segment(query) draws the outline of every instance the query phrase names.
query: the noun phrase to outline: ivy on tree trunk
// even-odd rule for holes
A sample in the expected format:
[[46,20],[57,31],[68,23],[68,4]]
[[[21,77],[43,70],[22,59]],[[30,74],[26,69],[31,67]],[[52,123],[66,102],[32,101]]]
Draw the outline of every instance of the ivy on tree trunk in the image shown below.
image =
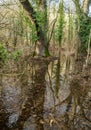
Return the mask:
[[36,29],[37,38],[36,43],[36,52],[34,52],[38,55],[43,56],[47,56],[51,55],[49,53],[48,47],[50,45],[46,43],[48,43],[47,40],[48,42],[47,35],[47,31],[48,27],[47,20],[47,1],[45,0],[39,0],[37,1],[35,0],[36,5],[37,9],[35,9],[35,8],[29,0],[19,0],[23,7],[27,12],[30,19],[34,24]]

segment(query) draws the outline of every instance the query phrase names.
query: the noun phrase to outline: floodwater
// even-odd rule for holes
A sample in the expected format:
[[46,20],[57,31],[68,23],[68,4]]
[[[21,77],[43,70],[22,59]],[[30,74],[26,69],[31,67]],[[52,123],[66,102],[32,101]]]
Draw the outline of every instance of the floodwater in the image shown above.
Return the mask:
[[0,130],[91,130],[91,65],[83,69],[82,66],[83,62],[79,59],[77,60],[76,61],[74,57],[64,57],[66,56],[55,59],[35,58],[15,63],[11,63],[8,68],[9,69],[5,68],[0,70]]

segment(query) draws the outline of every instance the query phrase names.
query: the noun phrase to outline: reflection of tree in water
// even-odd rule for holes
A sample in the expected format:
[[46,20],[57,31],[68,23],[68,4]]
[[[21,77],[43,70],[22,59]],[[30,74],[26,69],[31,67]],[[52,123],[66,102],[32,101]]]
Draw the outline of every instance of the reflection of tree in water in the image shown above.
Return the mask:
[[[62,101],[54,105],[55,106],[50,109],[52,110],[56,110],[58,109],[60,111],[62,106],[66,105],[66,109],[63,115],[62,113],[62,117],[61,115],[60,118],[56,116],[56,120],[57,120],[60,127],[61,127],[61,124],[64,124],[64,126],[63,130],[65,130],[67,127],[67,130],[90,130],[91,128],[91,71],[90,73],[91,69],[91,67],[90,65],[88,69],[87,67],[87,70],[82,71],[82,65],[78,64],[78,68],[77,66],[76,68],[78,72],[73,76],[71,81],[70,82],[70,93],[68,97],[67,97]],[[58,82],[60,82],[60,79],[58,79]],[[60,72],[59,73],[60,75]]]
[[4,102],[2,98],[3,94],[2,93],[2,75],[0,75],[0,130],[8,130],[8,126],[7,126],[6,122],[8,122],[8,116],[9,116],[7,111],[5,110],[4,106]]
[[85,111],[83,110],[85,110],[83,106],[84,102],[85,102],[86,96],[88,92],[88,90],[87,86],[83,87],[85,86],[82,86],[80,82],[81,82],[81,80],[75,79],[71,81],[71,92],[70,97],[68,101],[68,105],[66,111],[66,123],[70,129],[71,128],[72,130],[75,129],[79,129],[77,128],[82,129],[86,130],[84,129],[89,129],[89,130],[91,129],[91,125],[90,122],[91,124],[91,119],[89,119],[86,115]]
[[[28,94],[28,96],[27,100],[24,105],[21,111],[21,113],[17,122],[17,126],[19,130],[22,130],[26,121],[27,121],[30,116],[31,116],[36,119],[33,120],[35,120],[36,130],[43,130],[43,124],[41,123],[43,119],[43,115],[44,99],[45,91],[46,87],[45,78],[46,70],[47,72],[48,63],[45,63],[47,62],[40,60],[42,61],[37,61],[33,63],[33,67],[35,68],[35,73],[34,71],[33,77],[32,86],[30,86]],[[27,83],[24,83],[23,79],[23,78],[22,76],[21,80],[23,83],[22,83],[23,85]]]
[[7,126],[6,122],[8,122],[8,116],[9,116],[7,112],[4,108],[3,102],[1,98],[0,101],[0,130],[9,130],[8,126]]
[[[59,125],[60,127],[64,124],[63,130],[79,130],[77,129],[82,130],[90,130],[91,128],[91,112],[90,108],[91,110],[91,105],[90,100],[87,96],[88,95],[89,87],[81,85],[81,81],[78,79],[74,79],[71,81],[70,88],[70,93],[68,97],[61,102],[55,105],[51,108],[52,110],[53,111],[58,108],[60,112],[60,110],[61,106],[66,104],[66,109],[64,113],[63,115],[62,113],[62,117],[59,113],[60,117],[57,117],[56,115],[55,119]],[[85,105],[86,101],[87,100],[90,104],[87,104],[87,107],[86,104]]]
[[91,102],[90,100],[91,96],[90,94],[89,96],[89,91],[91,95],[91,63],[89,66],[84,69],[83,68],[84,62],[83,64],[84,60],[82,57],[82,62],[80,58],[79,60],[76,64],[76,73],[72,79],[71,84],[70,82],[70,86],[71,94],[70,95],[71,97],[68,104],[69,104],[67,109],[68,123],[68,124],[72,130],[74,129],[78,129],[79,127],[79,130],[81,129],[86,130],[90,130],[91,128]]
[[[2,100],[0,103],[0,110],[3,110],[0,116],[3,117],[3,120],[0,119],[0,126],[2,122],[2,128],[1,126],[0,130],[9,130],[7,129],[18,130],[27,129],[27,126],[29,126],[28,129],[35,130],[41,130],[45,129],[50,130],[89,130],[91,129],[91,101],[90,97],[88,93],[91,86],[91,78],[87,75],[90,74],[91,75],[90,71],[87,72],[90,72],[84,76],[82,73],[73,76],[70,82],[70,90],[68,93],[67,86],[68,85],[62,86],[66,83],[63,81],[61,81],[60,64],[60,60],[56,61],[55,73],[55,75],[53,70],[52,75],[56,77],[53,79],[51,75],[50,77],[50,81],[52,82],[48,82],[48,76],[47,79],[47,83],[49,83],[48,86],[46,84],[45,78],[45,74],[46,74],[49,62],[45,60],[40,60],[38,61],[37,59],[30,62],[32,63],[29,64],[20,64],[19,72],[19,77],[18,79],[21,86],[22,94],[20,95],[22,99],[24,99],[23,103],[17,105],[21,105],[21,107],[20,114],[18,119],[12,128],[8,128],[7,124],[8,120],[8,115],[4,110]],[[45,94],[45,88],[48,87],[49,96],[47,93],[47,90]],[[50,86],[53,87],[55,86],[55,89],[51,90]],[[58,92],[62,90],[63,95],[60,95],[62,94]],[[15,82],[13,80],[9,80],[11,85],[11,82]],[[46,100],[46,95],[48,98],[48,103]],[[55,103],[52,101],[55,97]],[[63,108],[63,112],[64,113],[60,112]],[[43,103],[45,99],[46,104]],[[28,66],[32,64],[32,67]],[[21,77],[20,73],[22,73]],[[45,106],[46,105],[47,105],[45,109]],[[0,86],[2,86],[1,83]],[[55,82],[52,81],[54,80]]]

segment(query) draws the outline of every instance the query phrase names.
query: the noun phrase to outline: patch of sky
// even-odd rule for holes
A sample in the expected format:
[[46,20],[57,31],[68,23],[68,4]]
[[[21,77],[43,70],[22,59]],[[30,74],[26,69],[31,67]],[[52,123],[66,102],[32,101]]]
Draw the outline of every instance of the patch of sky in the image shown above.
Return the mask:
[[88,16],[91,17],[91,2],[89,6],[89,11]]
[[[65,12],[68,12],[69,8],[71,12],[75,12],[75,6],[73,1],[71,0],[63,0],[63,4],[65,9]],[[51,6],[56,5],[55,7],[58,8],[59,4],[62,0],[49,0],[49,3]]]
[[71,13],[75,13],[76,9],[75,8],[74,2],[71,0],[64,0],[64,7],[66,12],[68,12],[70,10]]
[[80,0],[80,4],[82,7],[83,0]]

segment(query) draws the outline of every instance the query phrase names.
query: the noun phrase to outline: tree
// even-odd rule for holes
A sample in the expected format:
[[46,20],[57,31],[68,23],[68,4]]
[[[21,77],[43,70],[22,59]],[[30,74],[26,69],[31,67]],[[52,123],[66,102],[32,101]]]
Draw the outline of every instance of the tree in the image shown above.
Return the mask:
[[82,8],[84,13],[87,13],[88,12],[89,4],[90,0],[83,0],[83,3]]
[[75,4],[76,10],[77,16],[78,14],[78,22],[79,20],[78,25],[78,32],[81,42],[81,49],[80,47],[81,52],[86,52],[88,45],[87,44],[89,40],[89,38],[91,27],[91,19],[88,15],[89,6],[90,2],[90,0],[83,0],[82,5],[81,7],[80,2],[80,0],[73,0]]
[[49,45],[47,35],[48,28],[47,13],[47,0],[35,0],[32,2],[31,2],[28,0],[19,0],[23,7],[27,12],[30,19],[34,24],[36,29],[37,40],[36,41],[36,54],[42,56],[48,56],[50,55],[48,49]]

